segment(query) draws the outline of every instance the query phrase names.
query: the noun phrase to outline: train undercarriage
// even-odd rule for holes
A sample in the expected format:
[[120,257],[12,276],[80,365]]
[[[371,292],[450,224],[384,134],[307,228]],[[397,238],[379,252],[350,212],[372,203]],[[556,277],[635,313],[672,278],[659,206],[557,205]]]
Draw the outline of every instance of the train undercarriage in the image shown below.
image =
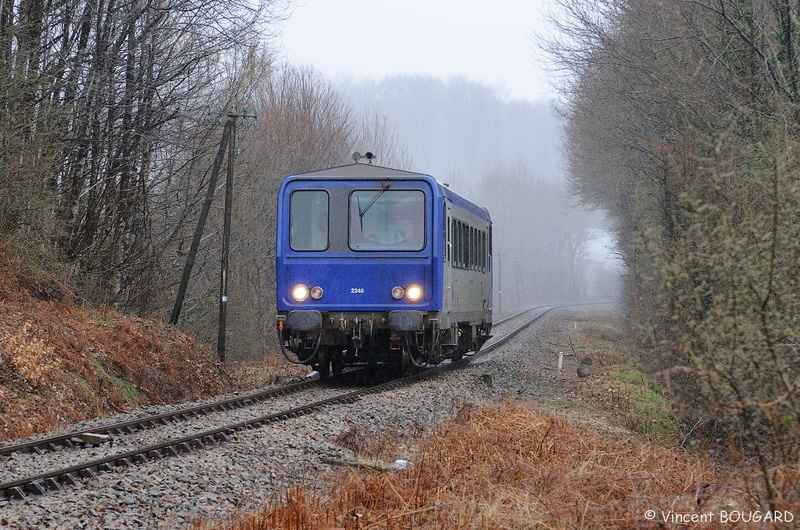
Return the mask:
[[440,330],[438,318],[398,318],[372,315],[362,316],[336,315],[322,320],[325,324],[316,329],[305,330],[289,328],[280,316],[278,321],[279,339],[284,353],[291,362],[310,366],[319,372],[321,378],[341,375],[344,368],[354,366],[381,367],[396,373],[406,373],[439,363],[447,359],[460,360],[467,352],[477,352],[490,337],[491,322],[481,321],[475,324],[468,322],[458,322]]

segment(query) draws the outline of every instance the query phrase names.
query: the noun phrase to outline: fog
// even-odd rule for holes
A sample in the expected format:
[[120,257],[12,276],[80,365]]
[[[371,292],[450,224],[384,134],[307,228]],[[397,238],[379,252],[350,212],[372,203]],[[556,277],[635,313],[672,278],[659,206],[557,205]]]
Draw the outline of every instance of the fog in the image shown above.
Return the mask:
[[606,256],[602,214],[580,208],[567,193],[566,179],[560,157],[561,125],[550,103],[514,100],[505,96],[501,90],[460,77],[445,81],[429,76],[395,76],[379,80],[340,84],[339,88],[358,116],[383,116],[394,134],[371,143],[368,134],[354,150],[375,152],[378,164],[430,174],[471,200],[490,209],[494,225],[494,307],[502,313],[543,303],[607,299],[616,297],[619,269]]
[[563,180],[559,160],[559,125],[547,102],[535,104],[525,101],[507,101],[497,89],[462,78],[454,78],[446,82],[433,77],[407,75],[341,85],[356,113],[364,115],[375,113],[386,116],[397,130],[401,147],[411,158],[410,169],[433,174],[455,186],[472,186],[487,171],[501,164],[524,164],[548,180]]

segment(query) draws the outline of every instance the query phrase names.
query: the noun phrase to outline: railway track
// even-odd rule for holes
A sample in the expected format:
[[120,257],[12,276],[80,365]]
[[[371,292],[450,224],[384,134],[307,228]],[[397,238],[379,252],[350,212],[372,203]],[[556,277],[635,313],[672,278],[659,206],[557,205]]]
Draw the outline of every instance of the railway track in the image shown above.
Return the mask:
[[[225,442],[234,433],[276,423],[308,414],[329,406],[354,403],[364,396],[410,385],[421,380],[431,378],[448,371],[465,367],[506,343],[523,330],[562,305],[558,306],[539,306],[495,323],[496,334],[479,353],[466,357],[459,362],[446,363],[413,375],[344,393],[317,380],[303,382],[276,389],[271,389],[141,418],[86,431],[76,431],[0,448],[0,454],[7,458],[14,453],[28,453],[39,455],[68,448],[76,449],[97,446],[103,436],[123,435],[191,419],[199,416],[252,406],[256,403],[325,386],[337,394],[283,410],[169,439],[57,469],[19,478],[0,484],[0,503],[25,500],[31,495],[43,495],[53,492],[59,492],[83,479],[96,477],[98,473],[147,463],[156,460],[190,453]],[[525,322],[506,332],[496,327],[521,319]],[[527,314],[536,312],[532,318]]]
[[304,391],[320,384],[317,380],[301,382],[278,388],[272,388],[255,392],[153,415],[146,416],[97,428],[76,430],[27,442],[0,446],[0,457],[16,453],[35,453],[41,455],[48,452],[89,447],[98,445],[107,441],[109,436],[131,434],[136,432],[190,419],[215,412],[228,411],[252,405],[259,402]]
[[[271,388],[197,405],[179,408],[168,412],[145,416],[101,427],[86,429],[79,429],[24,442],[0,446],[0,457],[8,456],[14,453],[35,453],[40,455],[50,452],[68,449],[77,449],[96,446],[109,441],[109,437],[116,435],[125,435],[194,418],[216,412],[230,411],[268,400],[301,392],[320,385],[320,380],[310,380],[276,388]],[[496,327],[524,315],[539,308],[535,307],[495,322]]]

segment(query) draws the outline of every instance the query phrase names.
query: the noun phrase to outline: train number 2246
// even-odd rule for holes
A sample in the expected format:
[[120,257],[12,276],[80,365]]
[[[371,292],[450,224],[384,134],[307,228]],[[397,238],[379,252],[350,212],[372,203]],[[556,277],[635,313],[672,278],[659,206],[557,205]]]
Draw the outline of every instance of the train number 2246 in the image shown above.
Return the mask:
[[361,287],[352,287],[350,291],[351,294],[364,294],[365,292],[365,288]]

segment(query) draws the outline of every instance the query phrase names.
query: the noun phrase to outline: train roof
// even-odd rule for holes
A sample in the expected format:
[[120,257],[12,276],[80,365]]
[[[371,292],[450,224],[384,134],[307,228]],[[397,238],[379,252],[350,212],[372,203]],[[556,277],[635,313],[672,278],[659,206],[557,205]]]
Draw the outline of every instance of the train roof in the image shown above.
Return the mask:
[[352,164],[311,171],[306,173],[292,175],[295,177],[334,177],[357,178],[394,177],[402,178],[417,177],[430,177],[430,175],[409,171],[396,169],[375,165],[354,163],[356,164]]
[[470,201],[454,191],[430,175],[416,172],[360,163],[346,165],[311,171],[309,172],[291,175],[286,179],[311,179],[320,177],[327,178],[366,179],[385,178],[396,178],[400,179],[419,178],[432,181],[437,187],[439,194],[450,200],[453,204],[473,213],[489,221],[490,217],[487,209]]

